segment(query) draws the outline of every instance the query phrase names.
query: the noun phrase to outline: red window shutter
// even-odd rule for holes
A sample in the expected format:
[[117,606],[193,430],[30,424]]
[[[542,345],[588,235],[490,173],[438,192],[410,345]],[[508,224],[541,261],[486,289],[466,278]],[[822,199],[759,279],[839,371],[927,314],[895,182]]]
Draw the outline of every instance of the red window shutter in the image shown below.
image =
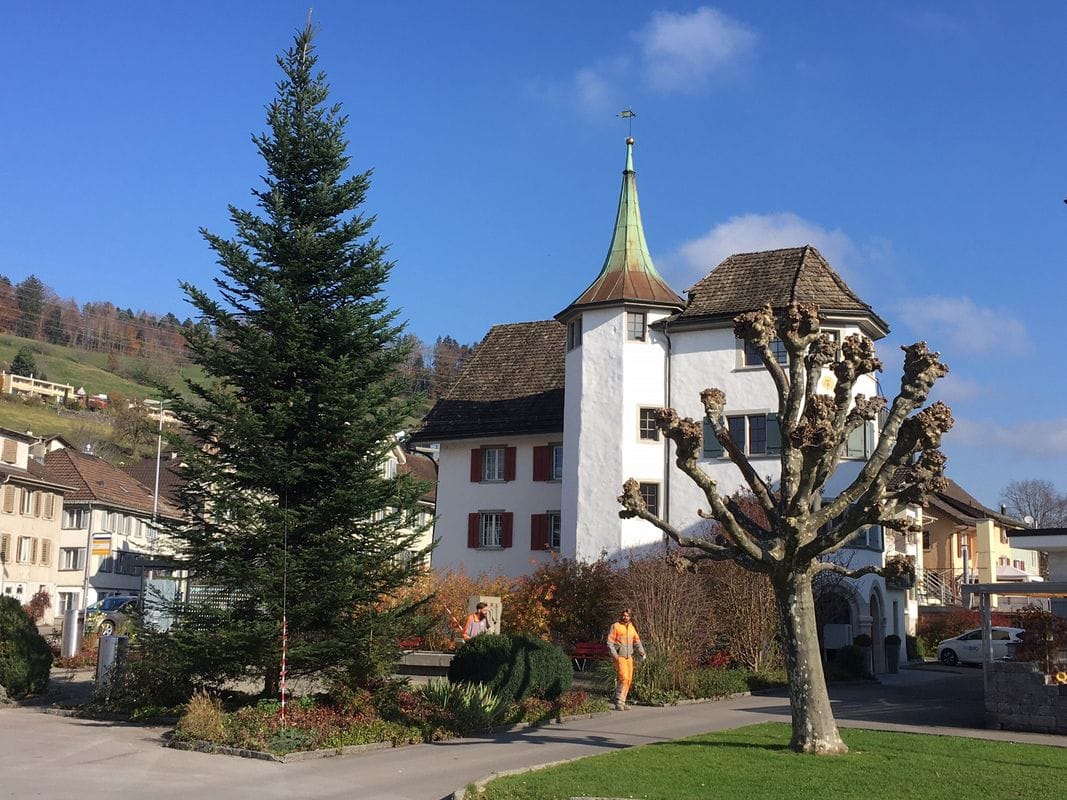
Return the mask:
[[534,447],[533,468],[533,481],[548,481],[551,476],[551,456],[552,448],[546,445]]
[[510,548],[512,545],[513,521],[513,512],[505,512],[502,514],[501,539],[501,546],[504,548]]
[[471,449],[471,471],[470,478],[471,482],[481,482],[482,478],[482,470],[483,466],[482,459],[482,450],[478,448]]
[[516,477],[516,447],[505,447],[504,481],[513,481]]
[[533,514],[531,517],[531,551],[543,551],[547,549],[548,519],[547,514]]
[[480,534],[480,515],[477,513],[469,513],[468,518],[468,548],[476,548],[479,546]]

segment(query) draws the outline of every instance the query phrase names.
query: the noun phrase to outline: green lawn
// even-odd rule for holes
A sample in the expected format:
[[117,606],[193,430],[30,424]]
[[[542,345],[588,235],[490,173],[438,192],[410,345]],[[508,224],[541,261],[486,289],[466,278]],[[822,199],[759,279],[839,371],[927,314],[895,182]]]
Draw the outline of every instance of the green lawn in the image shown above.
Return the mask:
[[798,755],[788,750],[789,725],[769,723],[591,757],[558,767],[495,780],[487,786],[484,800],[500,800],[593,797],[626,798],[764,800],[768,798],[842,798],[928,800],[1058,800],[1067,796],[1067,749],[960,738],[849,729],[840,730],[851,752],[839,757]]

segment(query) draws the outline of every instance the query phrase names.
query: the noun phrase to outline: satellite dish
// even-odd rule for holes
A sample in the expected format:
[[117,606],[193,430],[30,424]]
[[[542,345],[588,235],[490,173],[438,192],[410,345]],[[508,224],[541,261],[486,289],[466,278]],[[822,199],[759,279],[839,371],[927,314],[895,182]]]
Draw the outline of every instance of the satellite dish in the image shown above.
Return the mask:
[[1034,522],[1034,518],[1030,515],[1024,515],[1023,520],[1028,526],[1032,526]]

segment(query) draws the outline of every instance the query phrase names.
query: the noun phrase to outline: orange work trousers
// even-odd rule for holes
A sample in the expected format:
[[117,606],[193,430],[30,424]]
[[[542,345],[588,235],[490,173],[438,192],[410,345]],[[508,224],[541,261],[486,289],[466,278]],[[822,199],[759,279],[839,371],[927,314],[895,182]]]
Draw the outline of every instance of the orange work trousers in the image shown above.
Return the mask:
[[614,661],[620,695],[625,698],[632,683],[634,671],[634,659],[631,657],[616,657]]

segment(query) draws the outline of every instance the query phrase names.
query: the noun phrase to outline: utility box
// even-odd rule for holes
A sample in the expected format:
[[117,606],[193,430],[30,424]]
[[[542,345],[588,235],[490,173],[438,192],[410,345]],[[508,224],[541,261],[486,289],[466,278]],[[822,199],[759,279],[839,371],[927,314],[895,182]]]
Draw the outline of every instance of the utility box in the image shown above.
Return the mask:
[[102,636],[99,640],[96,677],[96,684],[98,691],[106,693],[110,691],[110,687],[115,671],[126,655],[128,647],[128,636]]
[[489,623],[488,633],[499,634],[502,628],[502,605],[501,598],[497,596],[468,596],[467,615],[475,613],[478,603],[484,602],[488,604],[487,615],[487,619]]
[[69,608],[64,613],[62,633],[62,643],[61,656],[68,658],[77,655],[81,648],[82,640],[82,630],[78,622],[79,610],[75,608]]

